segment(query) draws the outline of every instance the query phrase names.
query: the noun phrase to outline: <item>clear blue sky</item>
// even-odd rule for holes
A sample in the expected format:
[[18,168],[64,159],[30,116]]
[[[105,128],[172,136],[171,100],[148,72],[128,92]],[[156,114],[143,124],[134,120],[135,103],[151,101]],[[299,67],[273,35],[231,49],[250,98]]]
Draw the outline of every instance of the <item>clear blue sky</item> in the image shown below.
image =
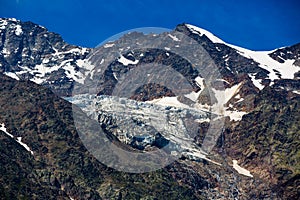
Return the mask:
[[237,45],[255,50],[269,50],[279,47],[291,45],[300,42],[300,1],[296,0],[249,0],[245,1],[241,0],[209,0],[205,1],[199,0],[186,0],[182,1],[174,0],[105,0],[37,0],[0,0],[0,17],[14,17],[21,20],[34,22],[44,26],[51,31],[59,33],[68,43],[89,47],[93,47],[113,35],[126,30],[141,27],[147,27],[151,26],[168,28],[173,29],[177,24],[185,22],[193,24],[210,31],[225,41]]

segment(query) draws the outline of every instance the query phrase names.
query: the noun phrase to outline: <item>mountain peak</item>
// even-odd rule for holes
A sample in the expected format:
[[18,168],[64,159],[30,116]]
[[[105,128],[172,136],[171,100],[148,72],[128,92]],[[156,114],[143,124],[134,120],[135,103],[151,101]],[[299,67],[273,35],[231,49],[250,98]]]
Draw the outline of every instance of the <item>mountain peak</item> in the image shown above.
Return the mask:
[[82,81],[83,72],[79,72],[79,67],[81,67],[83,60],[89,53],[89,49],[72,45],[66,43],[59,34],[48,31],[46,28],[31,22],[24,22],[11,18],[0,18],[0,72],[1,72],[18,80],[23,79],[30,80],[40,84],[49,86],[60,94],[61,94],[61,82],[64,81],[68,83],[68,87],[71,91],[73,81]]
[[185,25],[192,33],[197,34],[201,36],[205,35],[207,37],[214,43],[220,43],[225,44],[225,42],[210,32],[202,28],[189,24],[185,24]]
[[[141,199],[147,193],[151,195],[143,199],[165,199],[165,195],[170,199],[236,199],[240,198],[265,199],[294,199],[298,196],[299,168],[297,161],[299,153],[299,142],[298,137],[300,117],[298,113],[300,96],[300,44],[271,51],[253,51],[228,44],[207,30],[188,24],[179,24],[174,32],[155,34],[145,34],[134,32],[92,49],[67,44],[58,34],[50,32],[45,28],[31,22],[24,22],[11,18],[0,18],[0,111],[0,173],[3,178],[0,182],[0,199],[11,199],[37,197],[41,199],[71,197],[79,199]],[[131,175],[114,171],[114,167],[108,168],[94,158],[78,133],[82,132],[98,143],[98,135],[103,132],[114,145],[133,152],[153,152],[162,148],[173,155],[181,155],[181,159],[156,172]],[[78,117],[86,122],[91,118],[100,124],[101,132],[92,130],[84,131],[77,130]],[[200,45],[183,44],[184,40],[173,33],[178,31],[195,40]],[[177,47],[198,59],[194,63],[176,52]],[[110,156],[110,148],[101,148],[101,153],[107,158],[113,158],[113,162],[119,160],[115,155]],[[157,41],[163,46],[158,48],[145,48],[144,41],[148,42]],[[135,170],[133,160],[127,159],[125,167]],[[218,77],[206,76],[200,72],[220,72]],[[63,97],[72,96],[65,99],[77,105],[73,106],[52,93]],[[138,157],[146,161],[148,170],[152,165],[146,157]],[[184,93],[174,92],[179,88],[184,88]],[[84,123],[82,127],[94,127]],[[207,144],[214,149],[206,148]],[[160,162],[160,157],[154,164]]]

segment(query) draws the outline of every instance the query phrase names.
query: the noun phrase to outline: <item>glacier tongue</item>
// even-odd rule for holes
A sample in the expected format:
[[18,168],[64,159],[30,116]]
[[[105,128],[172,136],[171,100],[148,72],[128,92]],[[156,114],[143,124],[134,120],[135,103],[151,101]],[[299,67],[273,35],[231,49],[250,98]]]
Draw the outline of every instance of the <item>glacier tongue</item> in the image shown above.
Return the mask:
[[207,158],[205,153],[201,149],[194,141],[194,140],[198,133],[198,121],[209,121],[214,115],[208,112],[191,108],[183,108],[168,106],[158,105],[150,103],[137,101],[113,96],[97,96],[85,94],[83,95],[78,95],[66,99],[80,107],[88,115],[102,124],[105,130],[113,134],[122,142],[128,144],[141,150],[151,149],[151,146],[161,147],[172,154],[179,154],[194,160],[204,159],[212,162],[218,164]]

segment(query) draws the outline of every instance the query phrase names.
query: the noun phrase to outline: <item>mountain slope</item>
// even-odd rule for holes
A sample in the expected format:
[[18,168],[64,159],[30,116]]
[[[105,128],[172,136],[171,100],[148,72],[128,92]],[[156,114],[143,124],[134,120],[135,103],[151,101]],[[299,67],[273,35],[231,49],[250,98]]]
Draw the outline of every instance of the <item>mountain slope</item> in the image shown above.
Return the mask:
[[[1,198],[9,199],[14,198],[61,199],[166,199],[166,195],[171,199],[290,199],[299,197],[299,101],[300,87],[299,70],[300,48],[299,44],[266,52],[256,52],[228,44],[207,31],[188,24],[181,24],[169,33],[153,34],[129,33],[118,39],[93,49],[79,47],[65,43],[59,35],[33,23],[1,18],[0,23],[1,40],[0,45],[0,83],[0,133],[1,169],[0,190]],[[86,148],[81,141],[74,122],[72,104],[58,97],[73,96],[65,99],[79,103],[83,111],[79,111],[81,117],[86,118],[85,107],[90,105],[90,95],[98,96],[91,101],[97,105],[97,119],[109,139],[127,150],[138,151],[161,147],[166,141],[182,145],[186,151],[179,160],[158,171],[140,174],[118,172],[100,163]],[[182,76],[190,86],[184,95],[176,94],[176,86],[183,83],[178,81],[172,88],[159,83],[145,82],[124,95],[129,99],[123,100],[110,96],[127,75],[140,68],[143,75],[148,78],[147,63],[168,66]],[[189,47],[186,52],[209,56],[211,60],[200,60],[202,72],[196,69],[188,60],[173,52],[180,45],[184,46],[177,33],[183,33],[198,43],[205,51]],[[156,116],[168,134],[156,134],[154,143],[149,143],[142,137],[131,137],[141,129],[129,130],[133,126],[145,127],[149,122],[148,116]],[[224,121],[220,134],[216,138],[216,146],[207,154],[202,154],[202,143],[210,127],[216,128],[213,123],[214,119],[221,116]],[[163,48],[143,48],[133,49],[133,42],[137,45],[154,38],[163,44]],[[190,116],[185,125],[193,131],[191,135],[178,134],[182,115]],[[125,104],[133,110],[127,115],[118,117],[118,108]],[[111,61],[106,56],[113,50],[120,46],[124,47]],[[219,72],[219,76],[212,81],[209,76],[201,76],[203,72]],[[169,79],[167,71],[151,71],[163,75],[157,78]],[[122,127],[117,124],[124,119],[128,122]],[[219,105],[225,108],[220,111],[215,109]],[[144,76],[140,76],[129,80],[140,80]],[[181,141],[192,141],[187,145]]]
[[[53,199],[62,198],[67,199],[69,196],[75,199],[97,199],[106,198],[133,199],[154,196],[161,200],[166,194],[172,198],[189,199],[197,199],[192,191],[185,186],[181,186],[175,179],[170,176],[166,170],[162,170],[153,173],[132,175],[116,171],[103,165],[92,156],[85,148],[81,142],[72,121],[72,108],[71,104],[55,96],[50,90],[26,81],[19,81],[0,75],[2,86],[0,90],[0,117],[1,123],[4,123],[7,130],[14,138],[11,138],[1,130],[1,178],[1,190],[7,187],[3,195],[7,200],[11,197],[22,198]],[[15,141],[15,137],[22,137],[22,141],[33,151],[33,155]],[[13,99],[15,100],[8,104],[8,99]],[[5,184],[9,179],[10,185]],[[11,154],[7,151],[11,148]]]
[[90,51],[90,49],[67,44],[63,40],[60,35],[50,32],[45,28],[31,22],[23,22],[10,18],[0,18],[0,34],[1,38],[0,43],[0,72],[1,72],[16,79],[31,80],[39,84],[49,87],[58,94],[66,96],[71,94],[73,87],[73,82],[76,81],[82,83],[83,81],[85,69],[83,67],[83,61]]
[[[0,135],[1,149],[1,177],[0,181],[1,198],[6,199],[16,198],[41,199],[124,199],[163,199],[167,197],[171,199],[221,199],[248,198],[249,196],[260,197],[260,193],[268,191],[267,187],[262,191],[254,191],[253,188],[258,184],[264,184],[258,179],[249,185],[250,178],[235,172],[231,166],[224,163],[224,167],[203,161],[196,162],[180,160],[159,171],[139,174],[119,172],[105,166],[93,157],[85,148],[81,141],[72,121],[72,107],[70,103],[57,97],[48,89],[27,81],[18,81],[2,75],[0,79],[2,84],[0,91],[0,112],[1,127]],[[22,138],[23,145],[17,142],[18,137]],[[12,98],[15,101],[7,101]],[[24,148],[25,144],[29,149]]]
[[288,92],[282,89],[266,88],[255,98],[255,109],[244,117],[236,126],[231,128],[226,135],[224,145],[226,146],[228,154],[236,158],[255,174],[264,180],[269,184],[273,191],[277,191],[281,199],[296,199],[300,196],[299,189],[299,178],[300,168],[299,164],[300,158],[300,133],[299,120],[300,122],[299,107],[300,97],[292,92]]

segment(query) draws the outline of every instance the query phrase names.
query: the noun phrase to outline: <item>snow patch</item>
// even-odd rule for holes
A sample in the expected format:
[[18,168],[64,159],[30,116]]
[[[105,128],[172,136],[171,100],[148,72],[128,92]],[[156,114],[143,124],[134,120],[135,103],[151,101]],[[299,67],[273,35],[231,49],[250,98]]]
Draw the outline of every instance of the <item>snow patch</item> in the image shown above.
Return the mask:
[[241,167],[237,164],[237,160],[233,160],[233,167],[238,173],[249,177],[253,177],[253,175],[251,175],[250,171],[246,170],[246,169]]
[[[233,86],[224,90],[217,90],[213,88],[212,89],[218,102],[218,103],[215,104],[211,106],[207,105],[204,105],[197,103],[198,98],[205,86],[204,85],[204,79],[200,77],[195,78],[197,85],[201,87],[201,90],[197,92],[192,91],[191,93],[184,95],[186,97],[196,103],[191,107],[190,106],[185,104],[178,101],[177,97],[164,97],[157,99],[152,100],[146,102],[165,106],[171,106],[181,108],[187,108],[201,110],[214,113],[218,115],[226,116],[230,117],[230,120],[239,121],[241,120],[243,115],[247,114],[247,112],[240,111],[227,108],[223,106],[233,97],[234,97],[237,94],[241,86],[241,83]],[[241,102],[245,99],[240,99]]]
[[15,18],[8,18],[9,21],[17,22],[18,20]]
[[74,67],[75,66],[73,66],[69,63],[68,63],[62,68],[65,69],[65,74],[66,74],[68,78],[72,79],[77,82],[83,84],[84,82],[84,78],[83,74],[79,71],[76,71]]
[[66,60],[62,62],[61,65],[56,65],[56,66],[49,67],[43,64],[36,65],[33,71],[32,70],[33,74],[35,72],[40,74],[37,76],[42,77],[43,77],[48,73],[52,73],[50,72],[57,71],[61,66],[62,65],[63,65],[67,62],[71,61],[73,59],[68,59],[70,60]]
[[4,123],[0,124],[0,130],[2,131],[12,138],[15,137],[13,135],[8,132],[6,128]]
[[5,48],[3,48],[2,52],[4,56],[4,57],[8,57],[10,55],[10,51],[9,51]]
[[104,60],[105,59],[101,59],[100,64],[103,64]]
[[213,88],[212,87],[212,91],[213,91],[218,102],[218,104],[223,105],[227,103],[233,96],[237,94],[242,84],[243,83],[240,83],[235,85],[230,88],[226,88],[225,90],[217,90]]
[[244,98],[241,98],[237,101],[235,102],[238,103],[244,101]]
[[195,102],[197,101],[199,96],[201,92],[201,90],[197,92],[192,91],[191,93],[184,95],[186,97]]
[[57,66],[47,67],[47,66],[43,64],[39,64],[38,66],[37,64],[33,70],[28,69],[28,70],[31,74],[35,74],[33,78],[31,79],[30,80],[38,84],[44,83],[43,82],[47,79],[45,78],[44,78],[47,73],[51,73],[53,71],[57,71],[60,67],[61,66]]
[[31,78],[30,81],[35,82],[37,84],[42,84],[45,80],[46,82],[46,78],[45,78],[33,77],[35,78]]
[[5,29],[8,24],[9,23],[5,20],[0,20],[0,29],[3,29],[1,30]]
[[192,91],[191,93],[185,95],[185,97],[186,97],[195,102],[197,102],[199,96],[203,90],[205,86],[204,85],[204,79],[198,76],[198,77],[195,78],[196,83],[200,88],[201,89],[197,92]]
[[224,107],[229,100],[235,96],[237,96],[242,84],[243,83],[240,83],[235,85],[230,88],[226,88],[225,90],[217,90],[213,88],[212,89],[213,93],[217,100],[217,103],[216,103],[209,108],[213,111],[212,112],[223,116],[227,116],[230,118],[231,122],[232,120],[237,121],[241,120],[243,115],[247,114],[247,113],[242,111],[236,110],[232,110],[233,106],[231,105],[230,104],[228,109],[228,107]]
[[138,63],[140,61],[138,60],[133,61],[126,58],[122,55],[121,56],[118,60],[118,62],[122,63],[124,66],[128,66],[129,64],[133,64],[134,65]]
[[[294,78],[294,74],[300,70],[300,67],[294,65],[295,60],[290,59],[286,60],[285,61],[284,63],[280,63],[272,58],[268,55],[270,54],[277,50],[277,49],[270,51],[254,51],[250,50],[230,44],[226,43],[208,31],[204,29],[188,24],[187,23],[187,28],[189,28],[192,32],[201,36],[206,35],[212,42],[217,43],[221,43],[226,45],[234,49],[236,49],[239,54],[247,58],[253,59],[254,61],[258,62],[260,67],[270,72],[269,75],[269,79],[272,81],[271,84],[272,85],[276,79],[292,79]],[[253,83],[259,88],[262,88],[261,84],[258,82]],[[274,71],[275,70],[279,71],[279,74]],[[217,50],[219,50],[218,47]]]
[[189,155],[193,157],[200,158],[204,160],[208,161],[217,165],[221,166],[222,164],[219,163],[208,158],[207,158],[205,154],[202,153],[204,152],[194,151],[192,152],[188,152],[184,154]]
[[178,101],[177,97],[161,97],[163,98],[155,99],[150,101],[146,101],[146,103],[150,103],[164,106],[170,106],[182,108],[189,108],[189,106]]
[[114,46],[116,44],[112,43],[108,43],[103,46],[105,48],[109,48]]
[[226,82],[224,83],[230,84],[227,80],[223,79],[216,79],[216,81],[217,81]]
[[113,72],[113,75],[116,80],[118,80],[117,76],[115,72]]
[[250,75],[249,73],[249,78],[250,76],[251,80],[255,86],[256,87],[260,90],[262,90],[265,86],[261,84],[260,80],[255,79],[255,76],[254,75]]
[[78,54],[76,55],[80,54],[84,54],[86,52],[86,48],[81,48],[83,49],[78,48],[74,48],[68,51],[62,52],[60,53],[67,54],[71,53],[74,54]]
[[186,26],[194,33],[199,35],[201,36],[205,35],[214,43],[220,43],[224,44],[226,43],[208,31],[204,29],[188,24]]
[[[38,84],[40,84],[46,81],[46,74],[50,73],[54,71],[58,71],[61,68],[63,68],[67,77],[74,80],[75,81],[83,84],[85,79],[84,73],[83,75],[82,72],[75,70],[75,67],[71,65],[71,62],[75,60],[73,59],[69,59],[62,61],[59,65],[49,66],[46,64],[50,61],[49,60],[48,58],[45,58],[42,63],[43,64],[36,65],[33,70],[27,68],[24,70],[34,75],[34,77],[30,80]],[[79,59],[80,60],[76,60],[76,64],[81,67],[85,68],[85,69],[90,71],[93,67],[85,63],[85,60]],[[71,53],[85,51],[87,50],[81,49],[76,49],[73,51],[71,50],[67,52],[73,52]],[[61,53],[56,51],[55,55],[60,55]]]
[[[29,148],[30,147],[21,141],[22,139],[22,137],[17,137],[16,141],[21,145],[29,152],[33,155],[33,151]],[[6,128],[4,123],[1,123],[0,126],[0,130],[7,134],[9,137],[14,138],[14,136],[8,132]]]
[[205,86],[204,85],[204,78],[202,78],[198,76],[198,77],[195,78],[196,83],[201,89],[202,90],[203,90]]
[[[252,59],[257,62],[258,62],[260,67],[270,72],[268,75],[270,80],[273,82],[273,81],[281,78],[282,79],[292,79],[294,78],[294,74],[300,70],[300,67],[294,65],[295,60],[290,59],[286,60],[285,61],[284,63],[280,63],[269,56],[269,54],[270,54],[277,50],[277,49],[270,51],[254,51],[239,47],[233,45],[227,44],[229,46],[239,51],[238,52],[238,53],[245,57]],[[279,73],[278,75],[276,72],[277,70]]]
[[22,137],[17,137],[17,140],[16,141],[21,145],[29,152],[33,155],[33,151],[29,148],[30,147],[21,141]]
[[42,62],[44,64],[50,63],[48,62],[50,61],[49,58],[44,58]]
[[206,122],[210,122],[210,119],[208,118],[204,119],[196,119],[195,122],[200,123]]
[[240,111],[234,110],[225,110],[225,111],[224,115],[229,117],[231,121],[240,121],[242,119],[243,115],[247,114],[247,112]]
[[177,37],[170,34],[167,35],[175,41],[180,41]]
[[85,65],[85,60],[79,59],[77,61],[76,59],[76,64],[80,67],[85,67],[89,65]]
[[16,25],[15,33],[18,37],[19,36],[23,33],[22,29],[20,25]]
[[21,80],[19,78],[15,73],[11,72],[5,72],[4,74],[14,79],[19,80]]
[[291,92],[294,92],[292,93],[299,94],[300,96],[300,91],[295,91],[297,90]]

